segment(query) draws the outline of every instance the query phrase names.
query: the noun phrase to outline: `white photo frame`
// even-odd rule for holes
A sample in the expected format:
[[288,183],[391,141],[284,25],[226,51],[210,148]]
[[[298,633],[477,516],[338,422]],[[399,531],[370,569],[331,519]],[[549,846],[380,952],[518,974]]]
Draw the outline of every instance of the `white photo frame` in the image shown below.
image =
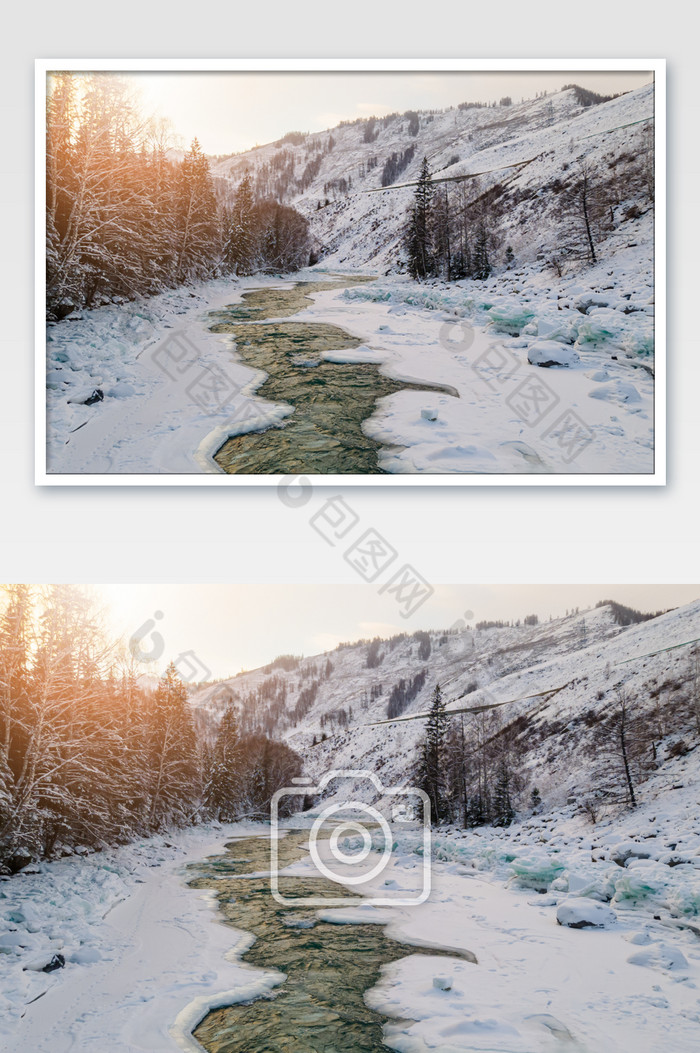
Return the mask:
[[283,476],[271,474],[257,475],[225,474],[212,463],[199,474],[149,473],[60,474],[47,472],[46,426],[45,251],[45,177],[46,155],[45,128],[45,78],[50,71],[259,72],[370,71],[375,72],[654,71],[655,163],[654,285],[655,295],[654,471],[641,474],[606,473],[508,474],[460,473],[438,474],[312,474],[296,477],[321,486],[614,486],[663,486],[666,482],[666,219],[666,105],[665,60],[661,59],[355,59],[37,59],[35,66],[36,100],[35,329],[35,484],[41,486],[174,486],[275,486]]

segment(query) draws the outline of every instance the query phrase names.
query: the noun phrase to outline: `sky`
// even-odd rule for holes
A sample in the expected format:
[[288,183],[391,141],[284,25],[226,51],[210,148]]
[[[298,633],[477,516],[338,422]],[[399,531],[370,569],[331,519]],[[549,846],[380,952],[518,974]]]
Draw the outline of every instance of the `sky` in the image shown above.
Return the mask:
[[462,621],[469,623],[484,620],[516,620],[534,612],[543,620],[579,606],[582,611],[602,599],[611,599],[648,612],[684,605],[700,597],[700,585],[438,585],[433,596],[409,619],[401,618],[395,597],[388,593],[381,595],[372,585],[110,585],[93,587],[107,609],[108,628],[127,642],[133,637],[139,637],[138,650],[145,655],[155,652],[157,657],[144,663],[144,672],[160,674],[169,661],[188,653],[199,674],[191,679],[218,679],[266,664],[280,654],[312,655],[335,647],[338,643],[423,629],[447,629]]
[[492,101],[508,95],[516,102],[542,91],[557,91],[566,83],[576,83],[605,95],[630,90],[652,81],[651,73],[606,71],[486,72],[250,72],[132,72],[125,76],[139,89],[146,113],[170,119],[179,146],[187,147],[196,135],[205,154],[225,154],[238,152],[279,139],[289,131],[319,131],[336,126],[340,121],[414,109],[442,109],[467,101]]

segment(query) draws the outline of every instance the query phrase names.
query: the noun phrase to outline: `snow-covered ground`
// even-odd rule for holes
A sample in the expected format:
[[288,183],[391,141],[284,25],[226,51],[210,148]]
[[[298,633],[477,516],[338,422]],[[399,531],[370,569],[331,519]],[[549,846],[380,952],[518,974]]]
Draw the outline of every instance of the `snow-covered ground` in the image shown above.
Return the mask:
[[[0,1045],[5,1051],[59,1053],[73,1049],[124,1053],[128,1051],[200,1048],[189,1038],[193,1012],[197,1022],[210,1006],[252,996],[279,982],[279,977],[237,963],[236,954],[247,945],[244,936],[219,922],[214,894],[186,888],[185,865],[221,852],[226,841],[259,828],[247,823],[228,826],[209,825],[90,855],[34,865],[0,883]],[[59,953],[66,965],[47,974],[41,970]]]
[[[384,968],[381,982],[366,994],[368,1005],[395,1019],[385,1027],[385,1042],[402,1053],[481,1051],[528,1053],[567,1048],[596,1053],[668,1050],[691,1053],[700,1044],[700,826],[695,788],[662,796],[633,813],[623,813],[593,826],[570,808],[530,818],[506,830],[488,828],[467,832],[445,830],[434,833],[431,897],[421,906],[320,910],[323,920],[344,923],[371,921],[388,924],[388,934],[404,942],[471,952],[478,962],[410,954]],[[391,863],[365,892],[411,893],[415,887],[418,837],[398,835]],[[314,867],[308,859],[289,868],[290,873],[308,874]]]
[[[533,1053],[566,1047],[594,1053],[670,1050],[691,1053],[700,1042],[700,823],[694,789],[663,793],[634,813],[621,813],[593,826],[568,807],[528,818],[508,829],[440,830],[434,836],[431,896],[423,905],[318,909],[320,919],[337,923],[372,922],[386,925],[388,934],[409,944],[467,952],[477,960],[410,954],[384,968],[381,982],[366,994],[368,1004],[391,1018],[384,1031],[388,1047],[407,1053],[495,1050],[505,1053]],[[106,852],[36,866],[0,883],[0,973],[3,997],[0,1024],[3,1049],[47,1051],[96,1048],[107,1051],[200,1049],[190,1033],[209,1008],[255,997],[284,981],[280,974],[254,969],[236,959],[250,945],[246,935],[220,923],[212,894],[186,888],[184,865],[221,851],[225,841],[248,834],[269,835],[269,828],[242,825],[182,831]],[[397,833],[391,860],[365,892],[398,894],[415,886],[417,835]],[[58,953],[64,954],[66,966],[48,974],[36,970]],[[306,857],[286,872],[309,875],[314,864]],[[602,927],[568,927],[590,921]]]
[[[379,463],[386,472],[431,474],[452,473],[514,474],[525,473],[652,473],[654,465],[653,317],[642,309],[626,315],[630,297],[652,309],[653,290],[635,255],[630,254],[626,267],[620,259],[613,279],[602,265],[574,278],[552,282],[551,276],[532,270],[503,275],[482,283],[469,282],[420,286],[407,278],[385,278],[341,292],[329,291],[313,295],[314,305],[294,318],[299,321],[321,321],[339,325],[364,340],[361,349],[335,354],[333,361],[382,361],[382,371],[399,380],[426,381],[455,389],[455,394],[402,391],[382,399],[365,426],[366,433],[383,444]],[[547,368],[527,360],[541,347],[544,361],[562,363]],[[436,410],[438,419],[425,419],[423,409]]]
[[[389,473],[626,473],[651,473],[654,461],[653,319],[642,310],[626,314],[630,297],[650,301],[653,292],[635,268],[636,257],[610,281],[602,266],[587,273],[585,285],[579,279],[553,284],[535,271],[504,276],[484,283],[420,286],[406,278],[385,279],[345,291],[331,290],[313,295],[314,304],[293,320],[337,324],[363,340],[362,348],[324,355],[331,361],[377,362],[391,378],[440,384],[454,393],[402,391],[381,400],[364,430],[384,445],[380,466]],[[220,471],[211,457],[227,437],[276,425],[294,410],[287,404],[271,403],[254,395],[266,376],[240,363],[232,336],[210,333],[207,312],[240,300],[244,291],[297,279],[248,278],[234,283],[223,280],[199,287],[196,293],[169,292],[146,302],[98,308],[48,329],[48,469],[51,474],[195,474]],[[545,368],[527,361],[538,347],[561,365]],[[97,388],[105,398],[85,406],[84,401]]]

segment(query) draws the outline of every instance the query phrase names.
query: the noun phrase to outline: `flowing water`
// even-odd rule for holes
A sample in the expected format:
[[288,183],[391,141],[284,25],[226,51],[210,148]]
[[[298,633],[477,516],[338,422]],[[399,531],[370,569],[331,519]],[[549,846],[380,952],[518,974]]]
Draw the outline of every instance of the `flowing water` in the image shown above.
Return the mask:
[[401,390],[447,390],[434,385],[397,382],[383,375],[377,365],[322,362],[323,352],[357,348],[362,341],[334,324],[274,321],[299,312],[311,304],[309,293],[353,285],[369,279],[362,277],[344,277],[338,281],[320,282],[301,281],[281,289],[265,288],[244,293],[243,302],[213,313],[212,332],[233,334],[237,352],[244,363],[268,374],[256,395],[264,399],[294,405],[294,413],[282,424],[228,439],[215,454],[215,461],[229,474],[381,473],[377,458],[380,444],[364,435],[361,424],[375,411],[377,400]]
[[[195,887],[215,889],[225,919],[237,928],[253,934],[256,940],[242,960],[252,965],[280,971],[288,977],[275,991],[256,1000],[211,1011],[195,1030],[195,1037],[211,1053],[377,1053],[388,1048],[382,1043],[382,1025],[387,1018],[367,1007],[362,995],[379,980],[381,966],[411,954],[455,955],[451,952],[407,946],[387,937],[379,924],[328,924],[317,920],[314,908],[283,908],[272,898],[267,877],[246,877],[242,875],[269,870],[269,839],[252,836],[227,845],[227,854],[195,865],[196,876],[190,883]],[[330,895],[338,899],[345,889],[321,876],[280,878],[280,891],[287,897]],[[302,831],[293,831],[280,842],[280,867],[286,866],[305,855]],[[467,951],[463,957],[476,961]],[[350,903],[357,903],[356,897],[348,897]]]

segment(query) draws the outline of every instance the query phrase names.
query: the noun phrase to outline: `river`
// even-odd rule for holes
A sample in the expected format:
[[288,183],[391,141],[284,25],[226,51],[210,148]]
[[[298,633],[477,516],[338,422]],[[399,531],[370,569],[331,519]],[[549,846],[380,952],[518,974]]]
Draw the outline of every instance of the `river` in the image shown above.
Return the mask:
[[212,313],[211,332],[231,334],[235,338],[237,354],[244,363],[268,375],[255,394],[266,400],[294,405],[294,413],[281,424],[228,439],[215,454],[215,460],[227,474],[376,474],[382,471],[378,463],[379,443],[365,436],[362,425],[376,410],[378,400],[402,390],[446,390],[438,386],[396,381],[382,374],[378,365],[370,363],[341,363],[322,360],[324,352],[356,349],[363,341],[337,326],[323,323],[294,322],[285,320],[309,306],[311,293],[342,288],[370,280],[362,276],[347,276],[331,281],[300,281],[283,288],[264,288],[243,293],[243,302]]
[[[268,996],[210,1012],[195,1030],[195,1038],[211,1053],[377,1053],[388,1048],[382,1041],[382,1028],[387,1018],[365,1005],[364,993],[378,981],[382,966],[411,954],[456,956],[454,951],[408,946],[388,937],[379,924],[334,924],[318,921],[315,908],[284,908],[272,898],[266,873],[269,869],[269,838],[249,837],[229,843],[226,854],[193,866],[192,887],[215,889],[224,919],[236,928],[254,934],[255,942],[242,958],[251,965],[284,973],[287,979]],[[280,890],[285,897],[345,895],[343,887],[320,876],[280,878]],[[280,868],[305,857],[305,832],[291,831],[280,843]],[[477,960],[466,951],[463,955],[471,961]],[[356,897],[348,895],[349,903],[357,903]]]

